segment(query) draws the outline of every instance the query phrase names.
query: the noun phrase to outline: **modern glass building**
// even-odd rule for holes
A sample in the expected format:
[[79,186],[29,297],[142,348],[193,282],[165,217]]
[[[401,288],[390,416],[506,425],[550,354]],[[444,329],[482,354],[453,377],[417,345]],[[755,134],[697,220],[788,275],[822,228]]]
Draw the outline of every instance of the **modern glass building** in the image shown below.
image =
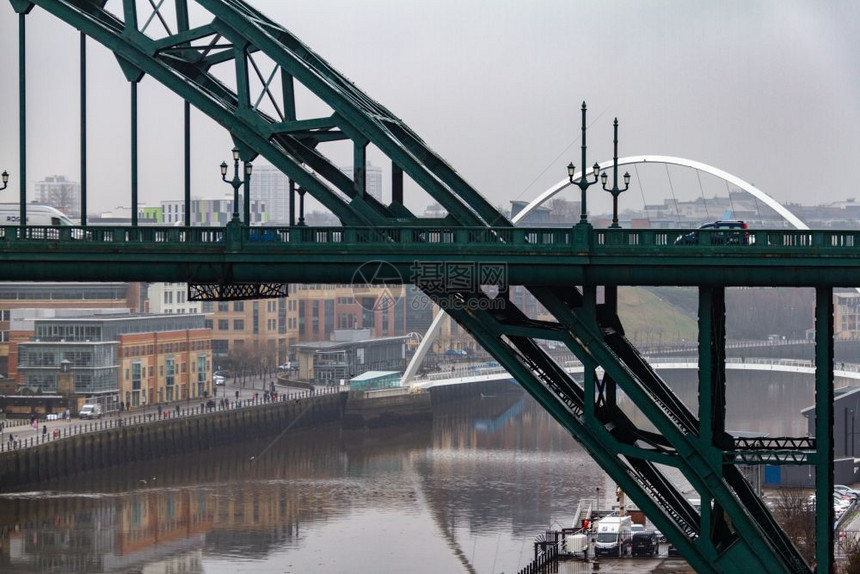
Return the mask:
[[31,341],[19,343],[17,347],[17,363],[20,388],[31,392],[57,393],[60,370],[66,368],[73,374],[75,394],[104,404],[106,410],[112,410],[122,403],[132,407],[154,402],[165,402],[207,397],[211,390],[211,338],[202,315],[148,315],[117,314],[113,315],[94,315],[37,319],[34,326],[35,331]]

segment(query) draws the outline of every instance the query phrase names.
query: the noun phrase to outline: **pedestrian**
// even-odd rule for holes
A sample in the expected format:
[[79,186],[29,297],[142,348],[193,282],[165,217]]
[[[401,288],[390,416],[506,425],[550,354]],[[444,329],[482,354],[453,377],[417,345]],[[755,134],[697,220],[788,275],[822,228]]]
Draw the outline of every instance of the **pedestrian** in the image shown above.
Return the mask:
[[38,430],[38,422],[36,418],[34,417],[32,421],[32,427],[34,430]]
[[42,430],[43,441],[47,436],[47,424],[43,425],[43,432]]
[[175,410],[177,417],[180,413],[180,406],[178,403],[175,407]]
[[239,390],[236,390],[235,393],[235,397],[237,401],[239,398]]

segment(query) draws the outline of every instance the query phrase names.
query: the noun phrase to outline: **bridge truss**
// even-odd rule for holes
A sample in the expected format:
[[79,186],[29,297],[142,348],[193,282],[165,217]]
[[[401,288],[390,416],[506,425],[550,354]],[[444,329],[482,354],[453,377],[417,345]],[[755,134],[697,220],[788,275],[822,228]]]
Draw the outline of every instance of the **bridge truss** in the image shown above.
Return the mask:
[[[132,87],[132,118],[136,117],[136,84],[149,75],[228,130],[246,162],[261,155],[338,217],[345,228],[324,230],[293,228],[276,230],[275,246],[254,242],[254,231],[236,221],[221,229],[175,228],[124,228],[1,228],[0,269],[6,279],[78,280],[91,273],[106,280],[168,280],[218,284],[286,281],[301,275],[308,281],[347,283],[363,263],[381,257],[452,315],[567,429],[699,572],[807,572],[811,571],[737,468],[738,462],[773,461],[779,451],[782,462],[815,464],[819,500],[829,500],[832,489],[832,285],[856,275],[856,260],[833,263],[843,269],[824,284],[817,250],[806,261],[806,276],[786,264],[774,273],[766,236],[756,242],[757,267],[751,268],[747,254],[731,247],[687,246],[674,255],[675,270],[658,256],[673,247],[669,235],[654,234],[651,251],[630,242],[636,234],[598,234],[586,222],[571,230],[514,232],[511,223],[427,146],[402,121],[355,86],[285,28],[240,0],[194,0],[207,21],[192,27],[189,0],[106,2],[102,0],[9,0],[19,15],[22,55],[26,15],[36,6],[81,31],[113,52]],[[738,442],[725,430],[725,288],[739,277],[750,284],[771,285],[774,277],[786,284],[817,287],[816,336],[816,440],[789,439],[773,442]],[[696,413],[681,402],[627,339],[617,312],[617,286],[667,282],[699,287],[699,403]],[[367,146],[374,145],[391,160],[393,202],[385,206],[365,192]],[[444,207],[448,214],[443,220],[419,219],[403,205],[404,173]],[[583,381],[576,381],[539,346],[537,340],[555,340],[567,346],[585,365]],[[831,563],[833,508],[821,503],[817,512],[818,566]],[[508,285],[523,284],[555,319],[531,319],[509,299]],[[327,142],[350,141],[355,165],[353,177],[345,176],[323,153]],[[302,117],[297,108],[297,83],[331,108],[331,114]],[[667,468],[679,470],[703,501],[698,511],[667,476]],[[21,180],[25,180],[25,63],[21,56]],[[626,394],[648,423],[638,423],[618,407],[618,391]],[[616,242],[622,252],[612,264],[602,268],[598,251]],[[26,221],[26,192],[21,184],[21,222]],[[336,244],[318,245],[318,238],[338,235]],[[136,185],[132,185],[132,213],[137,213]],[[465,281],[460,261],[474,272]],[[724,273],[727,263],[740,271],[738,275]],[[272,66],[266,73],[259,63],[264,60]]]

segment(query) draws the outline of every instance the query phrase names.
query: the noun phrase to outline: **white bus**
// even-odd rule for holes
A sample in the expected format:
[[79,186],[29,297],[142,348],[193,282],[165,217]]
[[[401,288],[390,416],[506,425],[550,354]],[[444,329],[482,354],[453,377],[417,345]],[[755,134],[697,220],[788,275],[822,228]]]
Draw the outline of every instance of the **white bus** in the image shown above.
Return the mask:
[[[55,208],[50,206],[35,204],[27,204],[26,209],[26,214],[27,218],[26,225],[31,226],[74,226],[78,224]],[[0,203],[0,226],[16,226],[20,224],[20,204],[16,203]]]

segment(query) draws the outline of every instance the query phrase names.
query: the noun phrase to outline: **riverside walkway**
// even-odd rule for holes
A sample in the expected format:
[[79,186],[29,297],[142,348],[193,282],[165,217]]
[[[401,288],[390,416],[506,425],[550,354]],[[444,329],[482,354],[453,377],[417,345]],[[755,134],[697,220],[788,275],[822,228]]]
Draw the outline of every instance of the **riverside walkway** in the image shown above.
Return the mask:
[[295,401],[310,397],[338,393],[339,389],[332,387],[320,387],[307,390],[281,386],[277,387],[275,400],[269,399],[265,393],[272,378],[257,377],[226,385],[219,392],[220,396],[213,398],[214,406],[206,407],[207,400],[192,399],[158,405],[152,404],[123,412],[115,411],[104,414],[101,419],[85,420],[75,418],[51,420],[37,419],[37,427],[32,427],[28,419],[6,419],[0,439],[0,453],[30,448],[66,438],[125,426],[150,424],[162,420],[191,417],[232,410],[253,408],[279,402]]

